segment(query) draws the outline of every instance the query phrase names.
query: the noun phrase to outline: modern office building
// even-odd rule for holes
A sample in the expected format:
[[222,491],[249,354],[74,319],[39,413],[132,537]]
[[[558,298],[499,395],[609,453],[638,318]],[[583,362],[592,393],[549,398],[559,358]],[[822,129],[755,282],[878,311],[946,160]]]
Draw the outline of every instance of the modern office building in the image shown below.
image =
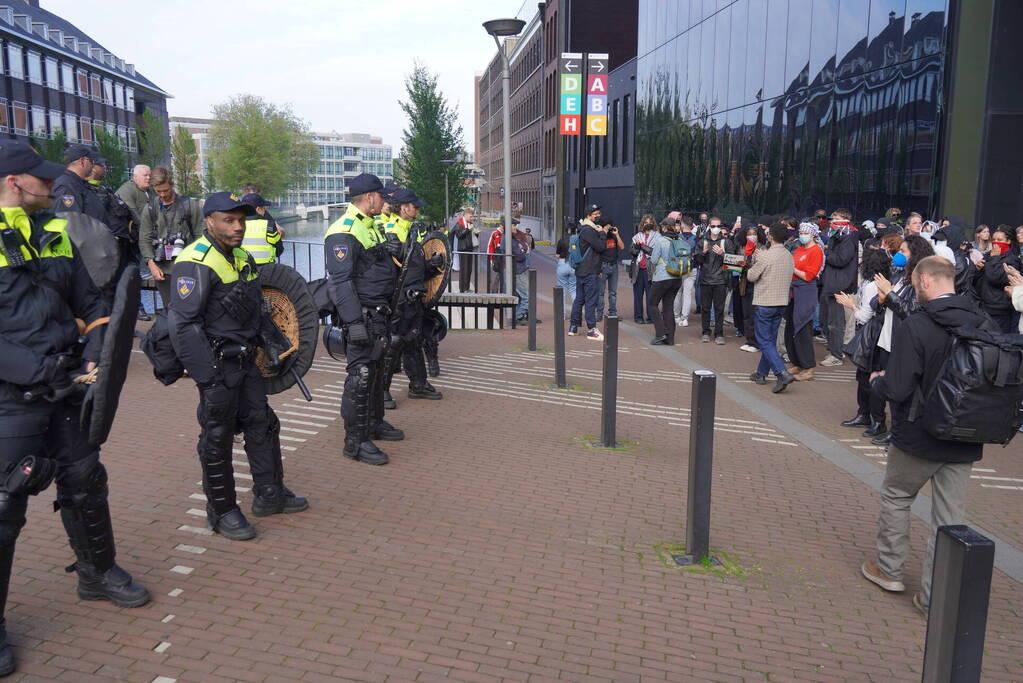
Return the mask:
[[136,71],[134,65],[108,51],[94,39],[60,17],[40,8],[38,0],[10,0],[0,6],[0,70],[0,136],[24,139],[32,135],[50,137],[62,131],[71,142],[94,143],[97,130],[104,130],[120,139],[122,148],[131,153],[138,150],[136,119],[147,109],[166,121],[167,93]]
[[962,215],[970,222],[1019,222],[1023,199],[1023,90],[1019,86],[1023,5],[1017,0],[729,0],[709,1],[640,0],[636,132],[636,213],[682,208],[751,216],[784,211],[804,215],[818,208],[850,207],[861,218],[880,216],[890,205],[931,215]]
[[358,133],[341,134],[332,132],[328,133],[313,133],[313,138],[320,151],[320,160],[318,166],[310,170],[310,177],[304,186],[289,191],[283,200],[283,204],[313,206],[349,202],[345,181],[361,173],[371,173],[377,175],[385,183],[393,178],[392,148],[379,137]]
[[190,134],[195,144],[198,157],[195,170],[207,185],[210,177],[209,154],[209,131],[215,120],[211,119],[188,117],[178,117],[172,116],[169,120],[170,131],[172,136],[177,128],[185,128]]

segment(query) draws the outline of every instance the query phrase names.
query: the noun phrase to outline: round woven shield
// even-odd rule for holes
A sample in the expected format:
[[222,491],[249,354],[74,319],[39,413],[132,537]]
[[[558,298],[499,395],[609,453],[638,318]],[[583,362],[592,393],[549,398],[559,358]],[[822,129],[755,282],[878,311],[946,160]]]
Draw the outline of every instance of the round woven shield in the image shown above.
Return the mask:
[[429,261],[432,257],[439,255],[443,258],[444,264],[433,276],[425,278],[424,283],[425,295],[423,299],[424,306],[434,306],[446,290],[451,270],[451,253],[448,241],[444,234],[438,231],[429,234],[422,243],[422,248],[425,260]]
[[270,263],[259,267],[264,310],[291,344],[291,348],[281,353],[282,364],[276,375],[268,370],[268,360],[262,348],[257,349],[255,360],[264,378],[264,384],[268,394],[280,393],[294,385],[296,381],[295,374],[303,377],[310,367],[316,350],[319,322],[317,311],[304,279],[292,268],[282,264]]

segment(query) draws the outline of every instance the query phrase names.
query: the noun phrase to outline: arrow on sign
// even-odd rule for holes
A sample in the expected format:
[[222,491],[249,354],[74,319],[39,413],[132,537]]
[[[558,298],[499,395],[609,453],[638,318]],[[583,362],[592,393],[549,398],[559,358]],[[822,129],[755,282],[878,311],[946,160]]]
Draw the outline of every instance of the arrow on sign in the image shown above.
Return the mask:
[[578,65],[571,61],[569,61],[565,63],[565,67],[570,70],[575,70]]
[[598,61],[594,64],[593,69],[598,72],[602,72],[605,68],[605,63],[601,61]]

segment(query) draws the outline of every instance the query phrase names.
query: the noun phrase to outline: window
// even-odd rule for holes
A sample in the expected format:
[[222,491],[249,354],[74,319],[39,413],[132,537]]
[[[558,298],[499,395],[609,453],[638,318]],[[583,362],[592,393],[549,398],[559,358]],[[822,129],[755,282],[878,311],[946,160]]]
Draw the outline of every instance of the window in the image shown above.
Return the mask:
[[57,58],[47,57],[45,61],[45,69],[46,83],[47,87],[57,90],[61,89],[60,88],[59,71]]
[[65,63],[61,63],[61,87],[64,93],[74,94],[75,90],[75,86],[74,71],[72,65]]
[[108,105],[114,105],[113,83],[109,78],[104,78],[102,81],[103,99],[104,103]]
[[77,80],[77,95],[88,98],[89,94],[89,79],[88,72],[81,69],[76,70]]
[[125,107],[128,111],[135,112],[135,104],[134,89],[126,86],[125,91],[125,95],[126,107]]
[[90,74],[90,93],[91,99],[98,102],[102,101],[102,94],[101,77],[97,74]]
[[40,53],[32,51],[27,52],[28,75],[28,79],[31,83],[38,84],[42,84],[42,62]]
[[107,133],[112,136],[116,136],[116,127],[115,123],[111,122],[106,122],[105,127]]
[[69,113],[64,113],[64,129],[69,142],[78,142],[78,124],[76,115]]
[[24,78],[23,68],[22,51],[21,46],[12,43],[8,43],[7,48],[8,73],[12,78]]
[[9,125],[10,127],[8,104],[6,98],[0,98],[0,132],[5,133],[9,132]]
[[63,120],[62,113],[59,111],[50,109],[49,114],[49,121],[51,138],[58,132],[63,130]]
[[631,95],[627,94],[623,97],[622,118],[622,125],[621,129],[622,133],[621,156],[623,164],[628,164],[629,140],[630,105]]
[[358,155],[358,150],[354,147],[344,147],[343,152],[344,156],[348,156],[357,157]]
[[120,141],[120,146],[122,150],[126,150],[128,146],[127,129],[124,125],[118,125],[117,128],[117,135]]
[[17,101],[12,104],[13,114],[13,122],[14,132],[17,134],[28,135],[28,112],[26,103]]
[[123,109],[125,108],[125,92],[124,85],[120,83],[116,83],[114,87],[114,103],[116,107]]
[[47,134],[47,126],[46,113],[44,108],[40,106],[33,106],[31,109],[31,129],[33,134],[40,134],[45,137]]
[[91,119],[87,117],[81,117],[79,121],[79,137],[81,142],[85,143],[89,143],[93,142],[92,125]]
[[137,142],[136,131],[132,128],[128,128],[128,150],[133,152],[137,152]]

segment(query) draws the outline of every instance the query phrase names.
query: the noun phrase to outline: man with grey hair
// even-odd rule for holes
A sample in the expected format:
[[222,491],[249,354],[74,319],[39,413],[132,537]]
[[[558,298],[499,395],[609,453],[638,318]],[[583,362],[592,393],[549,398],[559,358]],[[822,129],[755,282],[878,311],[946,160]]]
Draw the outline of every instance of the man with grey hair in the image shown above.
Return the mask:
[[[132,210],[134,227],[134,234],[136,241],[143,213],[151,200],[155,195],[150,186],[151,167],[143,164],[138,164],[133,168],[131,179],[122,184],[115,193]],[[145,321],[151,320],[140,300],[138,319]],[[141,271],[144,279],[152,279],[144,264],[140,264]],[[148,297],[153,298],[153,294],[149,292]],[[155,300],[153,306],[155,310]]]

